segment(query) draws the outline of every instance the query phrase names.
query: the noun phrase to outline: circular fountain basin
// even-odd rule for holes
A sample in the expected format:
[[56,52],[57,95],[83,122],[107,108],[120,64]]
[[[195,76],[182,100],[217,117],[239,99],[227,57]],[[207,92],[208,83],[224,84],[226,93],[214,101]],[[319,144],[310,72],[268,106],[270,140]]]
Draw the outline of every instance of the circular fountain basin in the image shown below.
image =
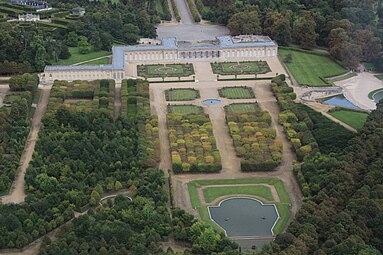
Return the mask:
[[217,99],[206,99],[208,100],[204,100],[203,103],[204,104],[208,105],[212,105],[221,103],[221,100]]

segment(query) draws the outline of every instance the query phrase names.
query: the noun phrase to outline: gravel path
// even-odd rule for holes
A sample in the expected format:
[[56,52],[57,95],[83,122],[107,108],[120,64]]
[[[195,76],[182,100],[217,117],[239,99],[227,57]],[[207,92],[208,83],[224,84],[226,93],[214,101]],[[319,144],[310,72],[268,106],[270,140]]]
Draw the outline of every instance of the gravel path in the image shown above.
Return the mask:
[[114,120],[115,120],[119,117],[121,109],[121,81],[116,81],[115,85],[115,89],[114,106]]
[[14,203],[20,203],[24,202],[25,198],[25,181],[24,179],[26,170],[32,158],[38,134],[41,124],[41,120],[45,112],[48,100],[50,94],[50,90],[52,86],[43,86],[41,89],[41,93],[39,101],[34,115],[32,121],[31,127],[23,153],[20,159],[20,164],[14,181],[11,188],[11,193],[2,197],[1,198],[1,202],[5,204]]

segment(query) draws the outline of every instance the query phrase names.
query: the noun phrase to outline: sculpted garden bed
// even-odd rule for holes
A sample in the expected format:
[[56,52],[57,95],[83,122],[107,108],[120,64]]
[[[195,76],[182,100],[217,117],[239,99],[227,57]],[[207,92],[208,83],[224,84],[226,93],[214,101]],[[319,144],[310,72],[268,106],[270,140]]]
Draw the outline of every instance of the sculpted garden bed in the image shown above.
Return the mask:
[[172,160],[172,166],[174,173],[212,172],[217,172],[221,170],[221,161],[220,154],[217,148],[215,139],[213,135],[212,125],[207,115],[203,114],[183,114],[169,113],[167,117],[169,132],[170,148]]
[[237,155],[241,158],[241,167],[242,171],[266,171],[275,169],[281,162],[282,158],[282,142],[276,139],[276,131],[271,128],[271,117],[267,111],[262,111],[256,103],[247,103],[245,104],[232,104],[225,107],[226,115],[226,119],[231,137],[232,137]]

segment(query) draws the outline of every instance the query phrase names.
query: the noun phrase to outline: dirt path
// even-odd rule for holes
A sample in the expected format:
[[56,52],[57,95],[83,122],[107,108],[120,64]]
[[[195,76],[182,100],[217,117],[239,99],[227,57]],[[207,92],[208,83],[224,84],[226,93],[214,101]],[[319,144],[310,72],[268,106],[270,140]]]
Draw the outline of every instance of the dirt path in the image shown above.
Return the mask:
[[[266,110],[270,113],[272,120],[272,127],[276,129],[277,138],[281,140],[283,144],[283,158],[282,162],[275,171],[265,172],[241,172],[238,165],[239,160],[236,156],[233,144],[228,132],[224,117],[223,105],[203,105],[213,124],[213,132],[217,141],[217,146],[221,154],[223,169],[221,172],[213,174],[185,174],[172,176],[172,184],[175,204],[180,207],[199,217],[198,213],[191,205],[187,184],[192,180],[217,179],[254,178],[254,177],[267,178],[279,178],[283,183],[292,201],[292,205],[291,209],[293,214],[297,212],[302,203],[302,195],[292,171],[292,164],[295,159],[295,155],[292,150],[291,146],[283,131],[283,129],[278,123],[278,115],[280,111],[275,99],[270,89],[269,81],[225,81],[215,82],[210,82],[155,84],[150,84],[152,110],[155,110],[159,118],[159,128],[161,147],[161,169],[169,169],[171,165],[168,136],[166,121],[166,107],[167,103],[164,96],[164,90],[171,88],[186,88],[191,87],[200,90],[201,98],[193,102],[199,106],[204,99],[218,97],[217,89],[226,86],[249,86],[253,88],[256,96],[256,100],[259,104],[261,108]],[[247,98],[246,100],[237,100],[234,102],[250,102]],[[223,99],[222,103],[225,104],[229,101]]]
[[115,89],[114,106],[114,120],[115,120],[120,116],[121,106],[121,81],[116,81],[115,85]]
[[16,177],[12,185],[10,194],[1,197],[1,201],[3,204],[14,203],[20,203],[24,202],[25,198],[25,181],[24,179],[26,170],[32,158],[39,131],[41,124],[41,120],[45,112],[49,97],[50,93],[51,85],[46,85],[41,87],[41,93],[39,101],[34,115],[32,121],[31,127],[23,153],[20,159],[20,163],[19,167],[17,171]]

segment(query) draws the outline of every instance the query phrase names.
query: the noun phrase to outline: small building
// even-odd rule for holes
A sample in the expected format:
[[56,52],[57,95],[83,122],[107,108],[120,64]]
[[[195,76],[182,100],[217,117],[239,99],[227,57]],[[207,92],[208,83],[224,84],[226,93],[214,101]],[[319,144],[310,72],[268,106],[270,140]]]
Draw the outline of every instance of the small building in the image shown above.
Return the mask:
[[85,12],[85,9],[81,7],[77,7],[72,9],[72,14],[82,16],[84,16]]
[[40,19],[40,15],[28,14],[24,14],[22,15],[18,15],[18,20],[21,21],[30,22],[39,21]]

